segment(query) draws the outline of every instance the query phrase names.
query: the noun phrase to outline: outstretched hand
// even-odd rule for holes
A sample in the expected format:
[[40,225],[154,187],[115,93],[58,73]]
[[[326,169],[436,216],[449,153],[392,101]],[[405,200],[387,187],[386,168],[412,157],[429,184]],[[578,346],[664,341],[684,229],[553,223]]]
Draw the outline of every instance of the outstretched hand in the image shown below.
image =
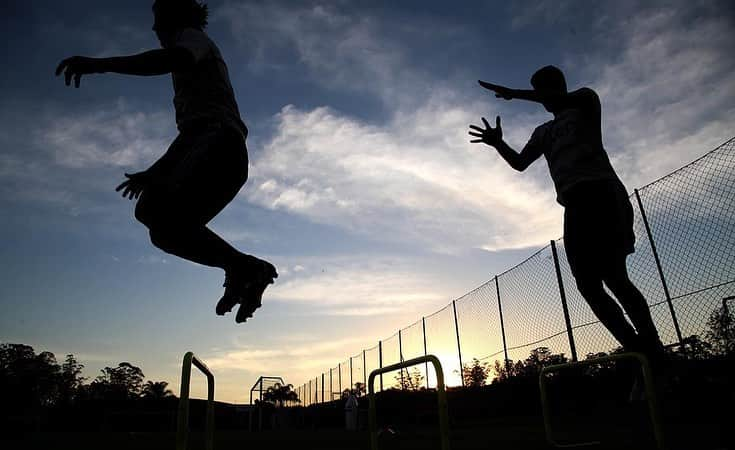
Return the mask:
[[475,125],[470,125],[470,129],[474,131],[469,132],[470,135],[477,138],[470,141],[472,143],[483,143],[497,148],[502,142],[502,135],[501,120],[499,116],[496,116],[496,127],[493,129],[483,116],[481,119],[485,127],[485,129]]
[[84,57],[80,56],[73,56],[60,62],[54,74],[58,76],[63,72],[65,76],[65,84],[70,87],[72,78],[74,79],[75,88],[79,88],[82,75],[101,72],[99,65],[99,60],[95,58]]
[[513,89],[483,81],[478,79],[478,83],[483,87],[494,92],[497,99],[498,98],[502,98],[506,100],[510,100],[514,98],[513,95]]
[[142,193],[151,183],[151,176],[148,171],[138,172],[139,173],[129,174],[125,173],[125,176],[129,179],[122,183],[116,188],[116,192],[123,190],[122,197],[126,197],[131,200],[139,198]]

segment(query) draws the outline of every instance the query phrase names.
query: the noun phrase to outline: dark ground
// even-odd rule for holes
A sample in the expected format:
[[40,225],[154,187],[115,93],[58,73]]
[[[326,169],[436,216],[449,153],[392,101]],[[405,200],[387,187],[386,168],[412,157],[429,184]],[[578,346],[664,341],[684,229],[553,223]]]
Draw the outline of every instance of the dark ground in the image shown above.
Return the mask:
[[[5,417],[0,423],[0,449],[26,449],[82,450],[117,449],[163,450],[175,448],[175,416],[178,400],[168,400],[157,403],[136,401],[83,404],[71,409],[48,412],[31,420],[25,416]],[[596,440],[602,443],[590,449],[655,449],[646,401],[630,401],[630,374],[619,370],[594,377],[583,376],[558,377],[549,384],[555,439],[562,444]],[[546,443],[537,380],[530,378],[473,389],[455,389],[448,392],[451,445],[452,450],[503,449],[525,450],[553,448]],[[732,384],[733,364],[707,365],[688,363],[676,369],[674,376],[668,377],[661,389],[661,408],[670,450],[714,450],[733,449],[735,389]],[[248,432],[249,414],[243,408],[223,403],[216,403],[216,450],[242,449],[369,450],[369,437],[365,428],[368,401],[363,398],[360,402],[362,431],[345,432],[343,404],[338,402],[279,410],[269,409],[263,413],[263,431]],[[439,448],[438,423],[435,391],[387,391],[377,396],[379,428],[391,427],[396,434],[385,432],[380,437],[380,449],[430,450]],[[192,428],[189,449],[203,449],[203,422],[205,401],[192,400],[190,419]],[[257,413],[253,421],[254,429],[258,428]]]

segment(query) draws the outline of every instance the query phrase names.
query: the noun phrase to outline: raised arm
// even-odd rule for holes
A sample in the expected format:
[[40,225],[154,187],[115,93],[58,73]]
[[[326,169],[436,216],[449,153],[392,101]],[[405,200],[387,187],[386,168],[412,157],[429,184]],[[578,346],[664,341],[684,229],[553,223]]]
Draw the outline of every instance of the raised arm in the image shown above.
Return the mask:
[[128,56],[105,58],[91,58],[79,56],[73,56],[62,61],[58,66],[55,73],[57,77],[63,72],[65,76],[65,81],[68,87],[71,83],[74,78],[75,87],[79,87],[82,75],[97,73],[103,73],[110,72],[130,75],[147,76],[161,75],[177,71],[184,71],[192,67],[195,63],[194,54],[183,48],[175,47],[170,49],[159,49],[147,51],[139,54]]
[[529,101],[544,104],[562,104],[568,107],[583,107],[591,104],[590,99],[596,98],[596,94],[590,88],[583,88],[570,92],[562,92],[551,90],[531,90],[513,89],[480,80],[477,82],[483,87],[494,92],[496,97],[508,100],[517,99]]
[[484,117],[482,119],[485,129],[475,125],[470,125],[471,130],[470,135],[477,138],[470,141],[472,143],[484,143],[495,148],[503,159],[514,169],[518,171],[523,171],[527,168],[544,153],[541,145],[536,145],[533,138],[524,148],[520,153],[517,152],[506,143],[502,137],[502,130],[499,115],[496,118],[496,128],[492,128]]

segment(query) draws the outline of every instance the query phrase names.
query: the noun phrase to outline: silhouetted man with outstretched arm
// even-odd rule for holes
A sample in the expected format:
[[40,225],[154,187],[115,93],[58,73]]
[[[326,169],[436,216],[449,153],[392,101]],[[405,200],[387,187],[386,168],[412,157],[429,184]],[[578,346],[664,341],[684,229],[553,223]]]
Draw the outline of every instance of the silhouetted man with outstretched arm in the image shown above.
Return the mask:
[[200,264],[225,269],[225,291],[215,310],[221,316],[240,303],[236,321],[243,322],[260,306],[263,292],[278,274],[270,263],[238,251],[206,226],[237,194],[248,178],[247,128],[241,119],[225,63],[218,48],[203,30],[207,24],[207,6],[195,0],[156,0],[153,5],[154,29],[162,48],[130,56],[103,58],[72,57],[60,62],[55,75],[64,74],[67,87],[73,82],[78,89],[82,75],[109,72],[132,75],[149,76],[172,74],[177,127],[180,133],[164,155],[146,171],[125,175],[128,179],[117,187],[124,197],[137,200],[135,217],[148,227],[152,243],[164,251]]
[[[495,129],[482,117],[484,128],[470,124],[470,135],[477,138],[472,143],[484,143],[495,148],[503,159],[516,170],[523,171],[543,154],[546,158],[557,193],[557,200],[564,208],[564,240],[567,257],[579,291],[600,320],[627,351],[639,351],[658,361],[663,354],[663,347],[644,297],[629,278],[626,265],[626,256],[634,252],[633,211],[625,188],[612,167],[602,143],[601,126],[601,105],[597,95],[590,87],[568,92],[564,76],[560,69],[548,65],[535,73],[531,79],[533,90],[518,90],[480,81],[481,86],[495,92],[497,98],[519,99],[540,103],[555,117],[536,128],[526,146],[519,154],[503,140],[500,117],[496,117]],[[617,302],[605,291],[603,284],[609,288],[628,315],[633,325],[629,323]]]

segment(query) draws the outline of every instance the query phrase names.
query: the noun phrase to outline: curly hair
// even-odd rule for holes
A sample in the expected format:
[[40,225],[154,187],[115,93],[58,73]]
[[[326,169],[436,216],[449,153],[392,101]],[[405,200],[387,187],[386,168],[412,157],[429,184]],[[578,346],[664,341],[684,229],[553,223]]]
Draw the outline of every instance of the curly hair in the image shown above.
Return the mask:
[[209,13],[207,4],[194,0],[155,0],[153,6],[153,10],[165,17],[167,22],[177,26],[192,27],[202,30],[207,27]]
[[555,66],[550,65],[541,68],[532,75],[531,82],[535,89],[547,89],[557,91],[567,92],[567,87],[565,78],[563,72]]

